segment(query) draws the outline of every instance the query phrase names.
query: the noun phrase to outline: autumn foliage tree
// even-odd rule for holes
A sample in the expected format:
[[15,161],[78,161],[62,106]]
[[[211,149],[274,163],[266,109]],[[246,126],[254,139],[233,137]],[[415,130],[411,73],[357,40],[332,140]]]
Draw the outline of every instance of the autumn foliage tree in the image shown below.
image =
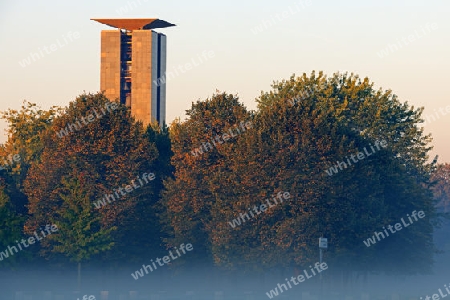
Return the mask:
[[[0,118],[6,121],[8,125],[7,132],[7,141],[0,148],[0,195],[0,212],[2,223],[0,227],[0,239],[4,247],[15,244],[16,240],[20,240],[27,237],[24,231],[24,223],[28,216],[28,211],[26,207],[28,203],[28,199],[23,190],[23,184],[31,164],[39,160],[43,148],[42,133],[51,125],[53,118],[61,112],[60,108],[53,106],[48,110],[44,110],[35,104],[24,100],[20,110],[9,109],[0,113]],[[0,265],[18,267],[17,262],[33,261],[37,262],[36,252],[37,246],[25,251],[19,255],[14,255],[6,260]]]
[[[228,133],[230,129],[235,130],[236,126],[240,126],[240,122],[245,122],[251,120],[251,115],[239,101],[237,97],[223,93],[215,95],[210,99],[202,102],[193,103],[187,114],[190,118],[186,123],[175,122],[170,129],[173,155],[172,164],[175,169],[175,179],[168,179],[166,183],[166,191],[163,196],[162,203],[165,208],[165,212],[162,216],[162,220],[166,224],[166,228],[171,234],[171,238],[166,240],[169,246],[176,246],[182,243],[191,243],[195,246],[196,263],[204,263],[212,260],[212,247],[215,243],[209,233],[211,228],[217,221],[214,215],[215,208],[221,200],[229,196],[232,191],[226,192],[221,186],[214,183],[224,174],[230,172],[226,163],[229,153],[233,151],[239,139],[245,138],[247,131],[227,141],[212,142],[216,136]],[[204,153],[196,153],[194,149],[205,146]]]
[[[107,194],[112,194],[132,183],[139,175],[152,172],[151,165],[158,154],[156,148],[146,137],[141,123],[136,123],[130,115],[130,111],[127,107],[108,100],[104,94],[82,94],[58,117],[53,122],[44,135],[44,143],[41,160],[32,165],[25,182],[25,190],[29,200],[29,217],[26,223],[26,230],[29,234],[41,226],[53,222],[62,226],[66,230],[61,230],[52,238],[42,240],[44,256],[56,252],[71,256],[75,261],[87,260],[91,257],[112,248],[101,256],[111,262],[123,260],[125,255],[130,261],[144,255],[146,246],[152,245],[147,241],[137,247],[131,247],[137,242],[126,237],[129,231],[144,236],[151,228],[143,226],[137,233],[130,220],[137,221],[144,217],[138,207],[147,203],[150,195],[154,193],[152,182],[124,195],[119,193],[120,197],[114,196],[115,201],[110,201],[99,209],[94,208],[94,202],[100,200]],[[80,228],[73,233],[64,232],[70,228]],[[72,237],[60,239],[57,235]],[[73,249],[73,244],[79,246],[79,250]],[[128,253],[122,253],[124,248],[128,249]]]
[[[173,124],[171,131],[174,155],[172,161],[175,168],[175,180],[166,182],[167,191],[163,199],[167,207],[170,228],[175,240],[196,241],[218,266],[233,270],[265,270],[305,266],[317,261],[317,239],[322,236],[328,237],[330,244],[326,258],[337,270],[356,271],[383,271],[403,274],[429,271],[432,264],[433,249],[432,238],[433,229],[432,222],[436,217],[429,188],[429,177],[434,167],[428,161],[430,136],[426,136],[419,127],[421,110],[400,101],[391,91],[375,90],[370,81],[351,74],[335,74],[330,78],[313,72],[310,76],[295,77],[274,83],[272,91],[261,94],[258,100],[258,111],[253,114],[242,112],[237,119],[235,114],[243,106],[230,100],[224,102],[225,94],[217,95],[203,102],[197,102],[188,112],[189,119],[185,122]],[[414,210],[423,210],[427,217],[421,223],[371,248],[366,247],[363,241],[388,224],[394,224]],[[254,127],[234,140],[194,156],[192,151],[237,121],[251,118]],[[231,226],[230,222],[280,192],[289,192],[291,196],[289,200],[251,218],[242,218],[239,226]],[[387,146],[332,175],[326,172],[333,165],[383,140]],[[411,263],[420,257],[421,263]]]

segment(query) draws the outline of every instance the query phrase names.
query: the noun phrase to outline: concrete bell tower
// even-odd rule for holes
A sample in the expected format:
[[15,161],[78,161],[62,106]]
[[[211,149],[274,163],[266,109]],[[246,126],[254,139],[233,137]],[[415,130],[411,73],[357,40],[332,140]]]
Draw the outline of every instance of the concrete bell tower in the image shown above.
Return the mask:
[[105,96],[112,101],[118,100],[131,108],[131,113],[134,118],[146,125],[157,121],[161,125],[165,123],[166,107],[166,82],[157,79],[164,77],[166,70],[166,35],[153,31],[153,29],[170,27],[175,25],[159,19],[90,19],[117,29],[115,30],[101,30],[101,56],[100,89],[105,92]]

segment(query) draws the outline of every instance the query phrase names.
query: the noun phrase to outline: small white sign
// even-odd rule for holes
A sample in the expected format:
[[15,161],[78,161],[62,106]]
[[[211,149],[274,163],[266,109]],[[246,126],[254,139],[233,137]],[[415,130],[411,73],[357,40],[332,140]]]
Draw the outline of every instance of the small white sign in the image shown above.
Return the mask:
[[327,238],[319,238],[319,248],[325,248],[326,250],[327,246]]

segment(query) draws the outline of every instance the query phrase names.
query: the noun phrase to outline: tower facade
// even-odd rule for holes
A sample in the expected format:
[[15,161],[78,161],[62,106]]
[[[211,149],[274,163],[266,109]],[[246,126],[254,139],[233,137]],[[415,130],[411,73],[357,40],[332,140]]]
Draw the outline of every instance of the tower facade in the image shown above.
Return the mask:
[[165,123],[166,103],[166,83],[157,79],[163,77],[166,71],[166,38],[164,34],[155,32],[151,29],[170,27],[175,25],[159,19],[91,19],[115,28],[117,30],[101,30],[101,57],[100,88],[111,101],[118,99],[122,103],[130,107],[132,116],[145,125],[156,121],[161,125]]

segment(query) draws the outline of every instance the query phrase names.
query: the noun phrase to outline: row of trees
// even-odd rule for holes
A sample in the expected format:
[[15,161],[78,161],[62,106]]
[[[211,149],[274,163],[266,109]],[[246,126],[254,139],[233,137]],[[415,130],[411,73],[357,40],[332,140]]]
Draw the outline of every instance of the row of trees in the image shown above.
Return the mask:
[[[235,95],[219,93],[204,101],[198,101],[187,111],[188,121],[174,121],[169,128],[155,125],[145,128],[131,117],[129,108],[123,106],[61,139],[55,133],[108,101],[103,94],[82,94],[65,109],[53,107],[46,112],[27,102],[20,111],[10,110],[2,114],[9,124],[8,141],[1,150],[0,157],[20,153],[22,160],[9,169],[0,171],[0,249],[48,224],[56,224],[59,230],[28,251],[0,262],[0,266],[14,266],[22,260],[65,262],[100,262],[119,267],[123,264],[138,263],[166,254],[168,249],[188,242],[195,248],[187,264],[214,266],[231,271],[257,271],[304,266],[316,261],[318,236],[329,238],[327,260],[337,269],[407,273],[431,271],[434,249],[432,240],[433,226],[439,225],[440,213],[436,211],[431,175],[441,183],[434,189],[442,203],[448,200],[448,165],[442,166],[436,174],[436,161],[428,163],[431,137],[420,128],[422,108],[417,109],[399,101],[391,91],[375,90],[367,78],[362,80],[353,74],[336,74],[329,79],[320,72],[274,83],[272,91],[260,94],[257,111],[248,111]],[[414,210],[423,210],[427,217],[421,222],[368,249],[362,242],[387,224],[393,224]],[[98,210],[94,208],[93,202],[142,174],[150,172],[156,173],[156,179],[147,185]],[[325,169],[378,140],[387,140],[388,147],[333,176],[328,176]],[[290,192],[291,199],[266,211],[234,229],[227,223],[280,191]],[[243,122],[252,121],[252,128],[200,155],[194,156],[190,151]]]

